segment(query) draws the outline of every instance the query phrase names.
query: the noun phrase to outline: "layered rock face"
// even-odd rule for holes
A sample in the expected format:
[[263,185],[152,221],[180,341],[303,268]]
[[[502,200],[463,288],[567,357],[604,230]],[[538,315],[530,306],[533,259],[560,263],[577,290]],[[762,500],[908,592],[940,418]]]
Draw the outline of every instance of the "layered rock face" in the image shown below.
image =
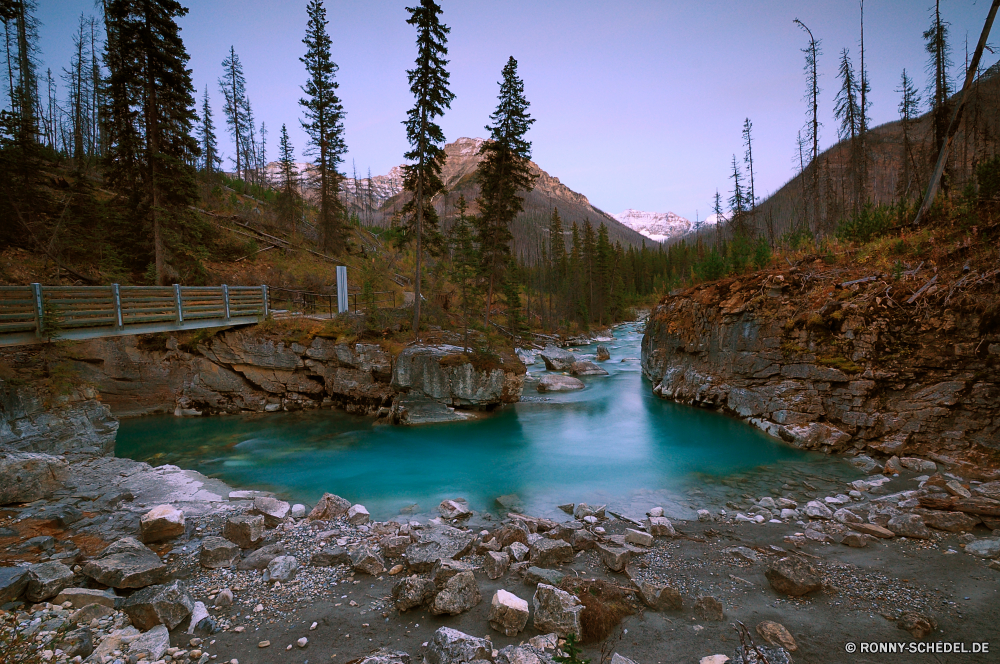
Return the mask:
[[108,406],[98,401],[96,392],[88,388],[72,389],[68,394],[53,396],[30,384],[14,384],[0,380],[0,450],[15,450],[29,452],[41,452],[58,455],[71,453],[108,454],[113,450],[118,424]]
[[928,314],[887,309],[880,298],[856,298],[857,290],[835,288],[835,282],[812,287],[803,298],[788,297],[804,287],[805,275],[787,275],[765,275],[698,286],[666,298],[652,313],[642,342],[642,368],[657,395],[683,403],[719,409],[744,419],[768,433],[801,448],[835,452],[868,449],[886,454],[979,453],[995,454],[1000,448],[1000,345],[997,332],[984,334],[976,311],[947,309]]

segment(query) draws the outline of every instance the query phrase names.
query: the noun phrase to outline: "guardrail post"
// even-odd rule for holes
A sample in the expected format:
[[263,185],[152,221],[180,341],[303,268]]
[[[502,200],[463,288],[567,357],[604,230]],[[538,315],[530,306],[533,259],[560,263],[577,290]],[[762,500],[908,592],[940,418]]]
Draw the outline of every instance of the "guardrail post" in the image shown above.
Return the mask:
[[112,290],[115,313],[115,325],[116,329],[121,329],[123,326],[123,317],[121,304],[120,289],[119,284],[115,283],[112,286]]
[[176,305],[177,321],[179,324],[184,322],[183,313],[183,303],[181,287],[179,284],[174,284],[175,300]]
[[39,338],[43,337],[44,324],[43,315],[43,297],[41,284],[37,283],[32,283],[31,285],[34,303],[36,324],[36,333]]
[[347,270],[346,266],[336,266],[336,276],[338,307],[338,313],[344,313],[349,309],[347,282]]
[[269,304],[268,285],[261,285],[262,294],[263,302],[263,315],[266,320],[269,314]]
[[223,295],[225,315],[226,320],[230,320],[230,306],[228,286],[224,284],[221,286]]

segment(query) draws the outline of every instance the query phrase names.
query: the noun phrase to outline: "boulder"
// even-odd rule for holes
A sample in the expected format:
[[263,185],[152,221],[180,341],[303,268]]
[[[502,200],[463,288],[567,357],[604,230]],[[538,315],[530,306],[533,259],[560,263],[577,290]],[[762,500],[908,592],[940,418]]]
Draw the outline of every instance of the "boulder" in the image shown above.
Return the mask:
[[324,493],[313,509],[308,514],[307,519],[311,521],[316,520],[330,521],[344,514],[350,509],[351,505],[350,501],[336,495],[328,493]]
[[10,566],[2,566],[0,569],[0,604],[4,604],[18,599],[24,592],[28,584],[29,576],[27,568]]
[[134,626],[141,630],[148,630],[159,624],[165,625],[168,630],[174,629],[192,613],[194,604],[185,587],[180,581],[176,580],[168,584],[151,586],[130,595],[122,604],[122,609],[128,616]]
[[611,571],[618,572],[623,572],[630,559],[630,552],[627,548],[604,544],[598,544],[597,547],[601,560]]
[[527,531],[513,524],[507,524],[492,533],[490,539],[498,542],[501,550],[506,547],[510,546],[515,542],[527,545]]
[[262,540],[264,533],[264,518],[260,515],[241,515],[228,517],[223,530],[223,536],[243,549],[255,548]]
[[259,496],[254,499],[253,508],[254,513],[259,514],[263,517],[265,526],[272,528],[276,527],[289,517],[291,507],[289,503],[270,496]]
[[62,487],[68,467],[65,460],[46,454],[23,452],[7,452],[0,452],[0,505],[30,502],[48,497],[56,490]]
[[765,639],[770,645],[782,647],[791,652],[797,651],[797,645],[794,639],[790,633],[782,624],[771,621],[763,621],[756,626],[756,630],[761,637]]
[[158,583],[164,579],[168,570],[156,554],[134,538],[126,537],[108,546],[97,559],[87,562],[82,569],[82,573],[101,584],[115,588],[142,588]]
[[962,498],[971,498],[971,493],[968,488],[957,480],[950,480],[945,483],[945,489],[952,495]]
[[610,359],[610,354],[608,348],[604,345],[598,345],[596,351],[596,361],[606,361]]
[[897,622],[897,628],[907,631],[916,639],[921,639],[934,631],[937,627],[937,622],[933,617],[910,611],[902,613]]
[[495,593],[492,599],[488,619],[491,627],[509,637],[515,636],[525,628],[529,617],[529,607],[528,602],[505,590],[499,589]]
[[350,507],[347,512],[347,521],[353,525],[362,525],[367,524],[370,520],[370,515],[368,510],[363,505],[355,504]]
[[392,594],[397,609],[401,612],[423,605],[432,599],[437,589],[433,581],[414,576],[404,578],[397,582],[393,589]]
[[926,473],[928,472],[933,473],[937,471],[937,466],[935,462],[914,457],[901,457],[899,460],[901,465],[905,468],[915,472]]
[[129,655],[139,657],[145,653],[144,661],[150,662],[161,660],[167,650],[170,646],[168,629],[165,625],[159,624],[150,629],[131,642],[128,649]]
[[966,544],[965,551],[970,554],[980,557],[991,559],[1000,558],[1000,539],[980,539]]
[[500,578],[506,573],[510,566],[511,558],[509,554],[505,552],[498,552],[490,551],[486,553],[484,560],[484,568],[488,577],[493,580]]
[[668,610],[673,611],[681,611],[683,605],[682,598],[678,590],[670,585],[663,585],[652,583],[647,581],[643,581],[640,586],[640,595],[644,603],[651,608],[658,611]]
[[597,541],[596,535],[584,529],[580,529],[573,532],[570,538],[570,543],[574,550],[574,551],[587,550],[595,548]]
[[661,516],[651,516],[646,521],[646,528],[650,535],[654,537],[676,537],[676,532],[668,518]]
[[694,611],[695,615],[703,620],[710,621],[721,621],[725,619],[724,609],[722,604],[717,598],[709,596],[699,596],[694,603]]
[[95,603],[91,603],[73,612],[69,617],[70,623],[81,624],[90,624],[94,619],[98,620],[115,614],[114,608],[101,604]]
[[841,544],[854,548],[863,548],[867,546],[870,537],[860,532],[849,532],[842,537]]
[[170,505],[159,505],[140,517],[141,540],[145,543],[156,542],[183,535],[185,531],[184,513]]
[[405,551],[412,542],[411,538],[407,535],[400,535],[398,536],[389,536],[384,538],[381,543],[382,548],[384,555],[391,557],[399,557],[405,555]]
[[473,573],[469,571],[465,571],[452,576],[434,598],[429,609],[432,615],[457,615],[471,609],[481,601],[482,597]]
[[420,540],[406,548],[405,556],[409,569],[414,572],[429,572],[437,560],[448,559],[458,559],[465,555],[471,550],[473,541],[475,537],[472,533],[467,532],[445,525],[438,525],[420,530]]
[[936,529],[954,533],[970,531],[982,521],[979,516],[959,512],[919,509],[914,511],[924,522],[928,526]]
[[215,536],[208,536],[202,541],[199,561],[202,567],[209,569],[229,568],[240,556],[240,547],[224,538]]
[[249,553],[245,558],[237,563],[237,569],[242,570],[248,570],[252,569],[260,571],[265,569],[270,562],[276,557],[285,554],[284,546],[280,543],[274,543],[262,547]]
[[865,522],[860,516],[846,508],[838,508],[833,515],[834,520],[844,524],[848,524],[852,523],[859,524]]
[[60,562],[52,561],[32,565],[28,568],[29,580],[25,592],[26,599],[31,602],[41,602],[52,598],[59,594],[62,590],[70,586],[74,577],[72,570]]
[[58,643],[58,649],[62,650],[66,658],[73,658],[80,657],[84,659],[88,658],[93,652],[94,648],[92,631],[89,626],[85,626],[66,633]]
[[478,660],[493,661],[492,646],[490,641],[472,636],[448,627],[442,627],[436,630],[428,645],[425,657],[425,664],[467,664]]
[[310,566],[323,567],[329,567],[337,565],[352,565],[350,553],[344,547],[336,546],[326,546],[319,553],[312,554],[310,561]]
[[540,647],[531,645],[531,641],[538,639],[544,639],[549,637],[558,638],[551,634],[550,635],[533,637],[529,641],[528,645],[507,646],[497,651],[495,660],[496,664],[553,664],[552,655],[548,654]]
[[371,653],[356,660],[354,660],[355,664],[411,664],[411,658],[408,653],[383,647],[376,650]]
[[922,539],[932,539],[932,533],[925,525],[921,517],[916,514],[900,514],[891,518],[887,523],[886,528],[899,536]]
[[385,572],[385,562],[381,554],[375,546],[363,544],[350,551],[350,557],[352,568],[356,571],[374,576]]
[[788,651],[783,648],[775,646],[765,646],[761,645],[755,647],[737,648],[732,659],[718,661],[723,662],[727,661],[731,664],[793,664],[793,661]]
[[821,502],[814,500],[807,503],[804,509],[806,515],[811,518],[827,520],[833,518],[833,514],[829,508]]
[[571,391],[585,388],[585,384],[577,378],[570,376],[555,374],[550,374],[542,377],[537,384],[536,388],[538,392],[550,392]]
[[569,563],[573,561],[574,557],[573,547],[568,543],[562,540],[555,540],[542,538],[532,544],[529,548],[529,558],[532,563],[537,566],[549,566],[564,563]]
[[543,633],[554,632],[565,638],[568,634],[582,635],[580,616],[584,608],[577,597],[567,592],[546,584],[539,584],[533,596],[534,617],[533,622],[535,628]]
[[570,368],[571,374],[575,376],[608,375],[608,371],[605,370],[592,362],[586,361],[577,361],[572,364]]
[[225,588],[218,593],[214,602],[214,606],[217,607],[223,608],[232,606],[234,601],[234,595],[231,589]]
[[524,583],[528,585],[536,585],[542,583],[554,586],[558,586],[566,576],[565,573],[555,570],[531,566],[524,571]]
[[472,513],[464,500],[445,499],[439,504],[438,509],[442,516],[448,519],[461,519],[471,517]]
[[542,358],[547,370],[552,371],[568,371],[577,360],[576,355],[571,352],[550,345],[538,352],[537,356]]
[[626,529],[625,536],[625,542],[645,547],[652,546],[654,540],[653,536],[649,533],[633,529]]
[[525,543],[515,542],[504,548],[503,551],[508,553],[511,555],[512,561],[521,562],[526,561],[530,553],[530,548]]
[[112,608],[114,607],[116,597],[114,593],[108,590],[102,590],[83,588],[65,588],[52,600],[52,604],[61,605],[68,601],[71,604],[71,608],[78,609],[93,604],[97,604]]
[[295,578],[299,566],[296,558],[291,555],[283,555],[273,558],[268,564],[263,575],[263,580],[265,583],[276,582],[286,583]]
[[296,519],[303,519],[306,515],[306,509],[305,505],[301,504],[293,504],[291,507],[290,514],[291,518]]
[[820,589],[822,585],[822,580],[815,568],[795,557],[785,557],[772,564],[769,569],[764,573],[771,586],[778,592],[792,596],[801,596]]
[[213,633],[216,629],[215,621],[209,613],[204,603],[200,601],[195,601],[192,611],[188,630],[186,634],[196,634],[207,635]]
[[586,503],[579,503],[576,507],[573,514],[575,519],[582,520],[589,515],[600,519],[606,519],[605,509],[605,505],[592,506]]

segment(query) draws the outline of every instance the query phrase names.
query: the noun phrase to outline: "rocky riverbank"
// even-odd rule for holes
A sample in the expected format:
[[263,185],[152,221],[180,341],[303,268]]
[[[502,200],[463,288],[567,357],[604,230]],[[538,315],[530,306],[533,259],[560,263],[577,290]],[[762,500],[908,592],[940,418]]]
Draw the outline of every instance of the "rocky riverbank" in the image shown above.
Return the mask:
[[439,517],[418,523],[405,516],[373,523],[365,507],[328,493],[316,506],[292,505],[265,494],[234,490],[194,473],[105,457],[70,465],[42,498],[0,509],[2,661],[101,662],[321,661],[411,662],[550,662],[570,633],[582,636],[585,657],[650,662],[740,661],[736,620],[745,624],[770,661],[875,662],[878,655],[846,654],[847,642],[988,642],[1000,579],[1000,483],[963,477],[961,464],[947,467],[916,458],[894,459],[886,468],[863,456],[855,461],[872,474],[846,485],[831,478],[785,479],[766,496],[737,496],[723,507],[703,502],[696,521],[669,520],[656,508],[646,515],[615,514],[600,506],[565,504],[562,522],[513,513],[472,513],[461,499],[442,501]]
[[996,308],[989,309],[990,295],[957,294],[937,286],[905,296],[931,273],[910,276],[911,283],[894,284],[887,276],[855,279],[858,275],[842,269],[828,269],[819,261],[812,265],[765,272],[699,285],[667,296],[651,314],[642,344],[642,366],[657,395],[682,403],[723,410],[795,446],[827,452],[868,453],[882,457],[941,454],[996,468],[1000,462],[1000,331],[994,322]]

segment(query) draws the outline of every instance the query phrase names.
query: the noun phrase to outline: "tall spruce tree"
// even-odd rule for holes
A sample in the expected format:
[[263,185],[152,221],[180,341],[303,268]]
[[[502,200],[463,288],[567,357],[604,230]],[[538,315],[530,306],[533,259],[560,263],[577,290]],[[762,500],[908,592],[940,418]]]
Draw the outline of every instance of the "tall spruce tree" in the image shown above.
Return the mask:
[[752,144],[752,122],[746,117],[742,132],[745,150],[744,157],[744,163],[748,166],[749,184],[749,189],[747,199],[747,207],[751,210],[755,208],[756,201],[754,179]]
[[310,139],[310,146],[306,153],[314,157],[312,173],[313,186],[318,189],[319,219],[322,248],[327,251],[343,249],[345,241],[344,228],[345,208],[339,196],[340,185],[345,177],[337,170],[347,150],[343,121],[345,113],[337,91],[339,84],[335,79],[338,66],[332,61],[331,48],[332,43],[326,28],[328,22],[322,0],[310,0],[307,9],[308,19],[306,35],[303,41],[307,48],[306,54],[300,59],[306,67],[308,78],[302,90],[305,95],[299,102],[304,108],[306,119],[302,124]]
[[234,159],[235,173],[238,179],[244,178],[244,173],[247,167],[249,120],[246,113],[248,102],[246,91],[246,81],[241,62],[232,45],[229,54],[222,62],[223,74],[218,83],[224,98],[224,105],[223,110],[228,128],[234,143],[235,155]]
[[848,49],[844,48],[841,53],[838,75],[841,80],[841,86],[835,98],[835,117],[840,123],[837,136],[843,141],[847,141],[849,146],[851,178],[852,182],[854,211],[858,211],[863,193],[863,181],[864,173],[861,140],[864,125],[859,98],[861,83],[856,74],[850,58]]
[[469,351],[469,332],[471,316],[478,307],[480,298],[478,284],[481,274],[479,253],[475,242],[473,225],[466,212],[467,206],[464,196],[460,195],[457,204],[458,217],[452,227],[449,240],[452,255],[450,276],[458,291],[459,305],[464,330],[463,343],[465,350]]
[[927,89],[927,98],[933,122],[935,145],[935,154],[939,152],[944,142],[950,118],[949,98],[951,93],[951,87],[948,70],[952,63],[950,57],[950,48],[948,42],[948,33],[950,24],[941,18],[940,7],[940,0],[936,0],[931,15],[931,26],[922,34],[926,42],[925,49],[929,55],[927,70],[929,78]]
[[406,8],[410,15],[407,23],[417,27],[417,50],[416,67],[407,71],[410,90],[416,100],[404,123],[410,148],[403,156],[413,163],[403,166],[404,178],[404,189],[412,194],[412,198],[403,206],[402,214],[407,223],[407,235],[415,240],[416,258],[414,288],[414,302],[412,326],[415,335],[419,335],[421,307],[421,271],[425,237],[430,248],[439,244],[437,214],[432,202],[433,197],[445,189],[440,174],[445,160],[443,131],[434,120],[448,109],[455,95],[448,89],[449,74],[445,68],[447,51],[447,35],[451,30],[440,21],[441,8],[432,0],[421,0],[419,6]]
[[210,174],[214,173],[221,164],[221,158],[218,153],[217,139],[207,84],[204,90],[201,107],[201,113],[198,137],[202,155],[202,167],[205,173]]
[[490,117],[492,124],[485,127],[491,136],[482,145],[478,155],[483,156],[476,173],[480,188],[477,235],[487,287],[485,321],[488,328],[494,290],[501,283],[510,261],[512,235],[510,226],[523,207],[523,193],[533,188],[535,177],[530,170],[531,143],[524,138],[534,120],[527,112],[530,103],[525,99],[523,83],[517,74],[517,61],[511,56],[503,69],[497,108]]
[[820,92],[819,81],[818,59],[821,54],[821,41],[815,38],[810,28],[797,18],[793,21],[808,34],[809,40],[807,46],[801,50],[805,56],[804,71],[806,75],[807,85],[806,93],[804,98],[807,103],[806,143],[810,144],[809,160],[807,165],[810,171],[809,188],[807,198],[812,198],[814,209],[814,220],[818,225],[820,216],[819,184],[820,176],[818,165],[816,161],[818,156],[818,141],[821,124],[818,119],[818,100]]
[[294,152],[285,124],[282,124],[279,142],[279,206],[282,218],[290,231],[294,232],[296,225],[298,205],[298,175],[295,163]]
[[191,279],[200,268],[195,248],[201,241],[205,227],[190,212],[189,207],[197,198],[193,164],[200,151],[191,133],[194,119],[194,91],[187,63],[189,59],[176,20],[188,12],[177,0],[107,0],[106,17],[116,37],[106,53],[108,69],[108,107],[104,114],[109,143],[106,176],[111,184],[128,202],[139,231],[152,234],[153,279],[162,285],[175,278]]
[[920,95],[912,80],[904,69],[901,76],[900,87],[896,90],[901,96],[898,109],[903,138],[902,145],[902,168],[898,191],[899,197],[904,200],[909,200],[917,170],[913,150],[913,138],[912,133],[919,114]]
[[733,188],[732,193],[729,199],[729,207],[731,214],[731,222],[734,228],[734,234],[742,234],[743,230],[742,226],[744,222],[743,216],[747,209],[745,187],[743,178],[743,174],[741,170],[735,154],[733,154],[731,163],[732,169],[730,177],[733,182]]

